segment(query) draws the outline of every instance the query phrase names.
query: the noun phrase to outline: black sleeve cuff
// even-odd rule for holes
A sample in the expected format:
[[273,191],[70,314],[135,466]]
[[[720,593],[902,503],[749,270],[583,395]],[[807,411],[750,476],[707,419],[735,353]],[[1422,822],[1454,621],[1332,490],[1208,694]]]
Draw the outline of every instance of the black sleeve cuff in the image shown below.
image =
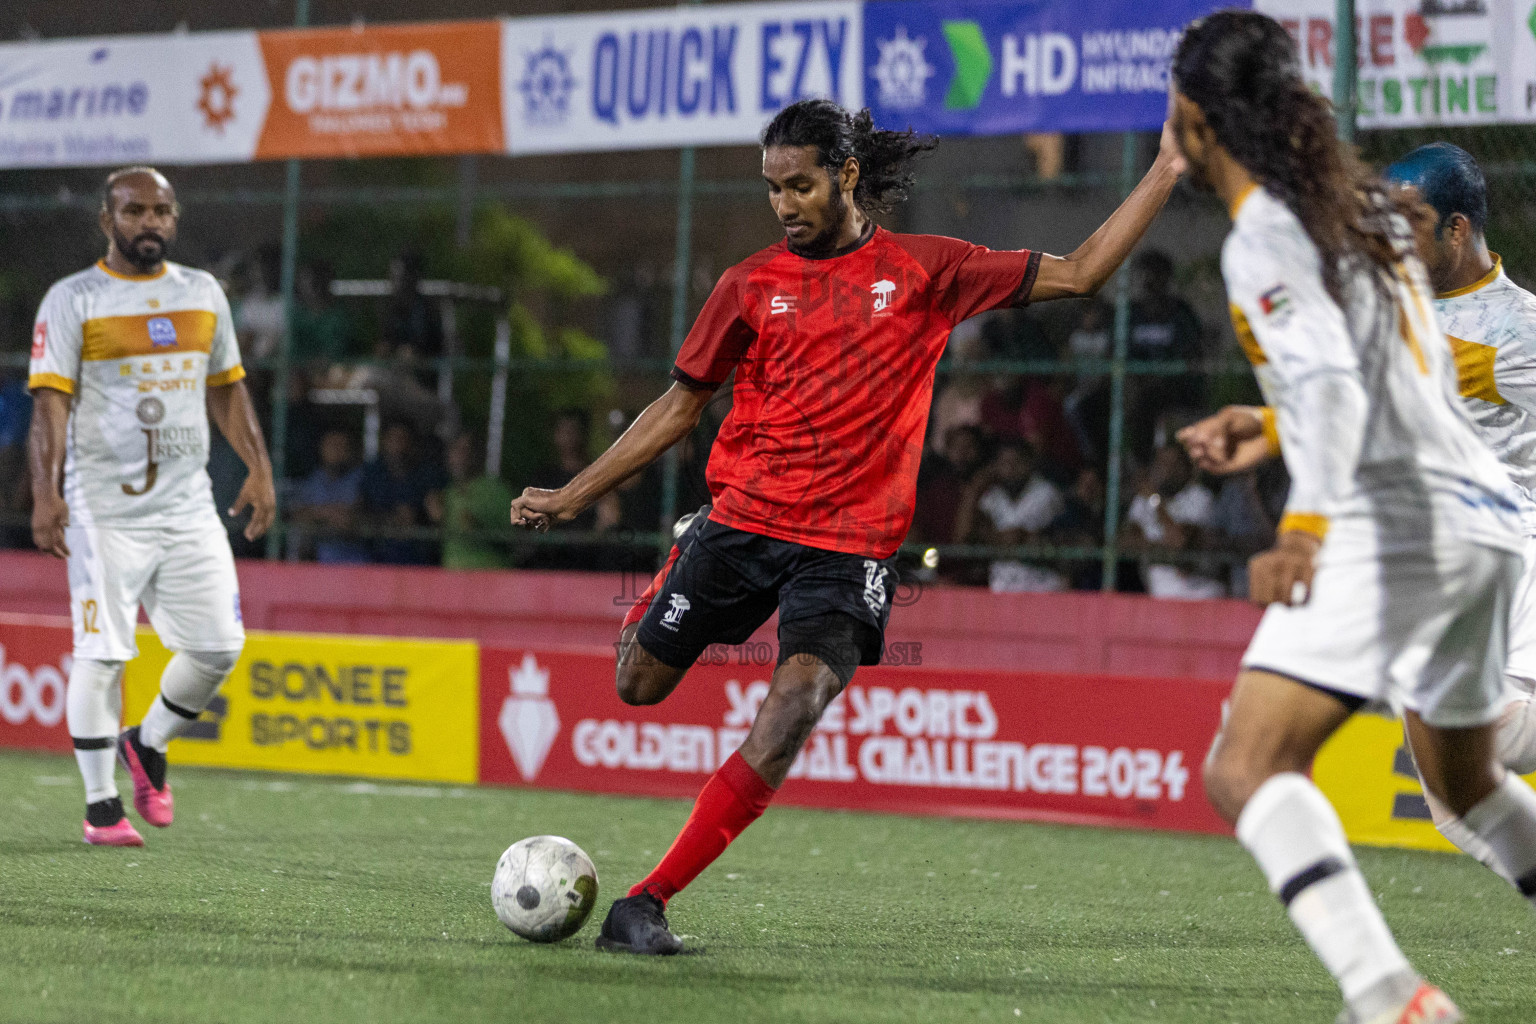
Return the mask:
[[670,373],[671,378],[689,389],[712,392],[718,389],[723,382],[712,382],[702,381],[685,372],[675,364]]
[[1024,275],[1011,303],[1012,308],[1021,308],[1029,304],[1031,294],[1037,277],[1042,256],[1041,251],[1032,251],[1028,258]]

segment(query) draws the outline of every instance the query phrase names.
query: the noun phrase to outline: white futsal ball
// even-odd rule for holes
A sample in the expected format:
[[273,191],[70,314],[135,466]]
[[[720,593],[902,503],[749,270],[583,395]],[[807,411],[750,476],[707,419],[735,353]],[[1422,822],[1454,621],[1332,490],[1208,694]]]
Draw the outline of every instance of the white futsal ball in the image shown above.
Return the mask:
[[492,881],[492,903],[498,917],[506,927],[523,938],[536,942],[558,942],[578,932],[592,911],[598,893],[598,880],[594,864],[580,847],[563,837],[545,835],[526,838],[510,846],[500,858]]

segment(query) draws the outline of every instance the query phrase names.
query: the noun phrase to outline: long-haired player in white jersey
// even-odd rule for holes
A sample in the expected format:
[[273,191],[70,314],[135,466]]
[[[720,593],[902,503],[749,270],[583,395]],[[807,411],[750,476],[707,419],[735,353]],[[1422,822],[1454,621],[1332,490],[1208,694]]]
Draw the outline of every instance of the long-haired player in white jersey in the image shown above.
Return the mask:
[[1335,810],[1306,775],[1318,749],[1363,703],[1388,700],[1402,708],[1424,783],[1492,852],[1529,898],[1536,893],[1536,793],[1495,761],[1493,724],[1501,708],[1507,619],[1522,567],[1517,507],[1509,480],[1458,404],[1451,352],[1435,321],[1405,211],[1337,139],[1331,109],[1303,81],[1294,44],[1280,24],[1256,13],[1228,11],[1194,22],[1181,40],[1172,68],[1172,123],[1193,175],[1226,201],[1234,220],[1221,259],[1237,332],[1269,403],[1264,409],[1231,407],[1180,434],[1198,464],[1214,472],[1232,472],[1282,455],[1293,482],[1275,546],[1250,563],[1251,597],[1268,608],[1250,645],[1205,769],[1206,793],[1256,860],[1292,920],[1343,990],[1346,1021],[1374,1024],[1429,1024],[1463,1019],[1446,994],[1422,980],[1398,948],[1358,868]]
[[[1518,492],[1525,546],[1526,569],[1512,607],[1505,674],[1507,702],[1499,718],[1495,748],[1502,764],[1523,775],[1536,771],[1536,296],[1512,282],[1485,240],[1488,207],[1486,178],[1472,155],[1451,143],[1439,142],[1417,148],[1387,168],[1383,177],[1425,204],[1414,225],[1417,248],[1435,292],[1434,305],[1455,357],[1461,400],[1481,435],[1504,464]],[[1499,866],[1491,851],[1430,793],[1425,793],[1435,824],[1454,843],[1497,871]]]
[[[164,176],[149,167],[132,167],[108,175],[98,222],[109,244],[103,260],[52,285],[44,299],[34,328],[29,381],[35,405],[29,438],[34,540],[40,549],[68,561],[75,654],[67,689],[67,722],[86,789],[85,842],[97,845],[141,846],[144,840],[126,816],[114,778],[114,757],[128,769],[134,785],[134,806],[147,823],[164,828],[174,820],[171,789],[166,777],[166,746],[196,720],[235,665],[244,642],[234,561],[207,474],[209,411],[250,472],[230,514],[252,510],[245,534],[253,540],[267,530],[276,508],[271,467],[244,377],[227,298],[212,275],[165,260],[180,218],[174,191]],[[162,676],[160,692],[140,724],[120,733],[122,666],[136,655],[135,624],[141,602],[162,642],[174,653]]]

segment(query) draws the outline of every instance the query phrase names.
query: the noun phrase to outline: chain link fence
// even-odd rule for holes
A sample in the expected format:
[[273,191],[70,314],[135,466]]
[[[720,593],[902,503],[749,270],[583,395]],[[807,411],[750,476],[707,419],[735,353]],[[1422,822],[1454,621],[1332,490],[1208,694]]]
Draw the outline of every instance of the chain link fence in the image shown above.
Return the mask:
[[[248,544],[230,524],[238,553],[254,557],[624,571],[643,581],[670,545],[673,523],[708,500],[705,472],[710,442],[731,401],[724,388],[692,436],[570,527],[535,536],[506,526],[506,501],[525,485],[557,486],[603,449],[668,384],[672,355],[721,271],[777,237],[751,148],[554,158],[474,158],[305,164],[297,196],[293,315],[285,318],[281,301],[285,168],[280,165],[170,169],[185,212],[175,258],[215,271],[231,293],[248,370],[268,423],[282,422],[280,519],[270,542]],[[1287,486],[1279,466],[1231,480],[1200,479],[1170,440],[1179,426],[1223,404],[1258,398],[1226,318],[1218,251],[1228,223],[1217,202],[1182,185],[1132,260],[1099,298],[984,315],[957,329],[938,371],[914,527],[900,558],[909,577],[1010,590],[1071,589],[1142,590],[1165,596],[1243,596],[1245,559],[1270,542]],[[1153,160],[1155,135],[945,139],[908,204],[884,221],[892,229],[950,234],[992,246],[1069,252],[1099,224]],[[99,254],[97,172],[0,172],[0,239],[13,256],[0,274],[0,541],[30,547],[25,378],[31,317],[46,286]],[[1522,284],[1535,264],[1532,134],[1517,128],[1361,132],[1361,151],[1378,167],[1426,140],[1449,139],[1479,156],[1491,181],[1489,242]],[[238,488],[244,468],[217,439],[209,463],[221,508]]]

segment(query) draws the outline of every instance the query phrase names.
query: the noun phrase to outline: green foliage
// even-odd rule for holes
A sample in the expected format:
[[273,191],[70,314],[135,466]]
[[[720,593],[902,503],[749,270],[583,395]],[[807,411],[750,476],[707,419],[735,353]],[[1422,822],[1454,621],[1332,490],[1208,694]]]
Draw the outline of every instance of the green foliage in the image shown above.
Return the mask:
[[[600,367],[564,368],[566,361],[604,361],[609,353],[605,342],[564,322],[574,305],[605,294],[609,283],[571,249],[555,244],[533,223],[495,202],[477,209],[468,246],[455,245],[455,214],[448,207],[337,207],[304,228],[302,257],[329,263],[339,277],[382,277],[390,257],[409,249],[421,254],[424,276],[499,287],[509,299],[505,312],[512,327],[512,358],[535,361],[535,366],[513,375],[508,392],[508,434],[504,447],[504,472],[515,483],[549,456],[543,431],[526,428],[542,422],[556,409],[576,406],[597,412],[616,390],[612,374]],[[458,313],[464,354],[481,358],[492,356],[496,315],[486,308],[462,304]],[[484,424],[489,410],[489,379],[484,373],[460,376],[455,396],[468,424]],[[378,336],[381,303],[353,302],[348,304],[361,341]],[[352,355],[370,355],[368,344],[356,344]]]
[[[1054,1024],[1283,1024],[1334,1019],[1339,993],[1290,924],[1249,856],[1230,838],[802,810],[776,804],[668,908],[672,923],[697,955],[652,960],[600,953],[591,944],[610,900],[650,869],[688,815],[689,803],[530,790],[401,785],[173,768],[178,816],[170,830],[146,829],[146,849],[93,849],[79,843],[81,792],[70,757],[0,752],[0,964],[0,1022],[138,1021],[242,1024],[532,1021],[820,1022],[1050,1021]],[[1466,856],[1361,849],[1360,863],[1413,965],[1445,986],[1479,1024],[1526,1024],[1536,1018],[1530,909],[1511,888]],[[583,932],[546,947],[515,939],[493,916],[488,889],[497,856],[514,840],[543,832],[569,836],[593,857],[599,876],[598,906]]]

